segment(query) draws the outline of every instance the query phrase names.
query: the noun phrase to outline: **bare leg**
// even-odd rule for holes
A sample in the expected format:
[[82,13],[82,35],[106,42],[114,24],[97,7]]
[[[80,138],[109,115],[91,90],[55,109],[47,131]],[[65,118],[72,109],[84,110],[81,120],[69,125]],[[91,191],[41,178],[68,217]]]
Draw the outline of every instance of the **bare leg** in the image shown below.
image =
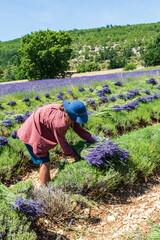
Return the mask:
[[41,164],[40,163],[39,178],[41,182],[41,184],[43,184],[47,185],[48,182],[51,181],[50,172],[50,162],[45,163]]

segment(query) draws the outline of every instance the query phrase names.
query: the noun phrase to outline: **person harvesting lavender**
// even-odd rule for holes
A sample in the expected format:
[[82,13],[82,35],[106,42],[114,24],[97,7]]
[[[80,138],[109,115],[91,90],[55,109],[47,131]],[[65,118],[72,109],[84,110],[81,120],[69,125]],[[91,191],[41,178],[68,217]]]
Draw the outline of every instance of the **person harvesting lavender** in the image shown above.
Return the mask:
[[17,134],[20,140],[25,143],[26,146],[34,163],[36,164],[40,164],[39,177],[41,183],[46,185],[51,180],[50,173],[50,165],[49,150],[53,148],[58,144],[59,144],[64,155],[73,157],[76,159],[81,157],[76,154],[72,148],[67,142],[65,138],[65,135],[70,125],[76,133],[83,139],[91,143],[95,142],[95,140],[88,131],[81,127],[80,123],[86,123],[88,120],[88,114],[84,104],[78,100],[74,100],[70,102],[64,99],[63,104],[55,104],[55,103],[42,106],[33,112],[30,116],[17,131]]

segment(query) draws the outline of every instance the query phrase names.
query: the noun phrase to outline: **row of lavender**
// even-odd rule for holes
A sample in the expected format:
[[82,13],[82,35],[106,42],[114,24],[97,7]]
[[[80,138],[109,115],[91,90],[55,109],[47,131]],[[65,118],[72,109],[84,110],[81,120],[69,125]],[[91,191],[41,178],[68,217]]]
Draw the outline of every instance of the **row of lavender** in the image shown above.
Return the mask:
[[91,76],[77,77],[69,78],[57,79],[37,80],[35,81],[18,83],[6,84],[0,86],[0,96],[11,94],[15,92],[39,92],[50,91],[53,89],[57,89],[64,86],[73,86],[77,84],[87,84],[93,81],[97,82],[101,82],[105,80],[109,80],[111,81],[115,79],[119,79],[124,80],[128,78],[129,77],[136,77],[140,76],[144,74],[149,75],[155,75],[160,73],[160,69],[155,69],[157,70],[140,71],[134,72],[127,72],[118,74],[111,74],[101,75]]

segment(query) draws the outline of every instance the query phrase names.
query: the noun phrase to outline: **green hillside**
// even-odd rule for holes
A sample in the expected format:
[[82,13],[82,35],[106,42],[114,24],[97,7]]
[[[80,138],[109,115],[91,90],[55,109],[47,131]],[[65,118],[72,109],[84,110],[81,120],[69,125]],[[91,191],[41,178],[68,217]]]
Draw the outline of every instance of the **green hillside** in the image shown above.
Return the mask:
[[[72,56],[70,62],[70,70],[76,70],[76,69],[80,72],[95,70],[103,70],[109,68],[113,68],[124,67],[129,64],[133,64],[136,69],[136,66],[144,64],[143,58],[143,54],[145,50],[148,43],[157,36],[158,33],[160,33],[160,22],[156,23],[142,24],[119,26],[108,25],[105,27],[90,29],[79,30],[77,29],[67,31],[72,40]],[[19,79],[26,77],[21,75],[19,67],[20,65],[20,60],[17,53],[17,50],[20,46],[20,38],[18,39],[2,42],[0,42],[0,81],[7,81]],[[88,62],[88,68],[84,66]],[[114,59],[114,63],[110,60]]]

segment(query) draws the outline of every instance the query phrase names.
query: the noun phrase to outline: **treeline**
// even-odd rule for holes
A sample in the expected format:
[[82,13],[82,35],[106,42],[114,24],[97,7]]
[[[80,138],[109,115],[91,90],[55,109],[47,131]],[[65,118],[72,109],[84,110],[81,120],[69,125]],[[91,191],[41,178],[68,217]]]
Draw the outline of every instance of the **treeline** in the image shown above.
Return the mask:
[[[79,72],[92,71],[96,71],[101,69],[105,69],[124,68],[127,70],[136,68],[139,65],[149,66],[151,65],[155,66],[160,64],[159,59],[160,53],[159,39],[160,29],[160,22],[156,23],[146,24],[141,24],[121,26],[116,26],[108,25],[105,27],[90,29],[79,30],[77,29],[71,30],[66,32],[72,40],[71,45],[72,52],[71,53],[70,62],[69,60],[71,70],[75,69]],[[23,79],[27,77],[21,67],[21,59],[18,53],[18,49],[20,49],[21,45],[21,38],[13,40],[4,42],[0,42],[0,81],[8,81],[20,79]],[[149,52],[147,56],[146,57],[146,52]],[[158,60],[154,61],[155,57]],[[151,51],[153,47],[155,50]],[[152,53],[155,51],[155,54]]]

